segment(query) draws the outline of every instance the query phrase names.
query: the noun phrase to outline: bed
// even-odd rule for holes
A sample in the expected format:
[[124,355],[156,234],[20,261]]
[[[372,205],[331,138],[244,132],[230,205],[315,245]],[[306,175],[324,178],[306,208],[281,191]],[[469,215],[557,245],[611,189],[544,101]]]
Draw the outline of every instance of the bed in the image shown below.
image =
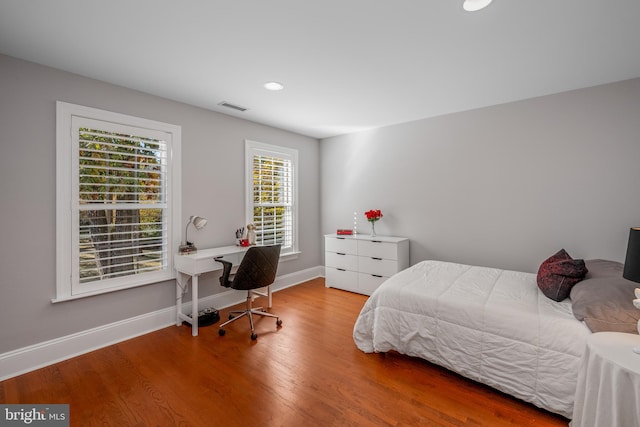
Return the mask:
[[389,278],[367,300],[354,326],[353,337],[358,349],[368,353],[393,351],[422,358],[552,412],[571,418],[579,364],[587,338],[591,332],[587,324],[574,316],[571,299],[567,298],[558,302],[547,297],[539,290],[536,274],[437,261],[423,261]]

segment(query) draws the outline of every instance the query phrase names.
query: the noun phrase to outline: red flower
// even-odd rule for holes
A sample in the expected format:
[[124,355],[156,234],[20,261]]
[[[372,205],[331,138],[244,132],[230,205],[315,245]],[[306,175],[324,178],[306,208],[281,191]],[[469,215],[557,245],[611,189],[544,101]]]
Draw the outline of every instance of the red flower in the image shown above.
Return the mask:
[[373,222],[377,221],[384,216],[380,210],[370,210],[364,213],[368,221]]

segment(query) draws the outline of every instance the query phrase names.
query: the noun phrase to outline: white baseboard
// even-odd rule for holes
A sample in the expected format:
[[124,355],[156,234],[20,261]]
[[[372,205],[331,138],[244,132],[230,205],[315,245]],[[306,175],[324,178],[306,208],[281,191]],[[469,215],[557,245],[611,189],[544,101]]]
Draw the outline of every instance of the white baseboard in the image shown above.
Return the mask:
[[[20,375],[101,348],[173,325],[176,320],[176,310],[174,306],[109,324],[8,352],[0,354],[0,381]],[[276,281],[272,286],[272,291],[275,292],[324,275],[324,269],[321,265],[309,269],[277,277]],[[230,290],[200,299],[198,305],[200,309],[207,307],[225,308],[245,300],[245,294],[238,291]],[[190,302],[183,307],[185,313],[190,313]]]

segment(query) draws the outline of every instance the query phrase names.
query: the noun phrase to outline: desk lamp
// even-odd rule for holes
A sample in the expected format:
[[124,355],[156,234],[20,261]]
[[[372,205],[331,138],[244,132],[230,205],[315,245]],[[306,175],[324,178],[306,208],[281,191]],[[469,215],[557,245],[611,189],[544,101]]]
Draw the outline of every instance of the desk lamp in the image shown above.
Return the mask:
[[188,228],[191,223],[198,230],[202,229],[207,223],[207,219],[199,216],[191,216],[185,228],[185,239],[179,247],[179,254],[187,254],[194,253],[198,250],[192,243],[188,241]]
[[[630,229],[629,239],[623,273],[623,278],[636,282],[640,282],[640,227],[635,227]],[[640,309],[640,288],[635,288],[635,295],[636,298],[633,302],[636,308]],[[640,354],[640,346],[633,348],[633,352]],[[638,322],[638,332],[640,335],[640,319]]]

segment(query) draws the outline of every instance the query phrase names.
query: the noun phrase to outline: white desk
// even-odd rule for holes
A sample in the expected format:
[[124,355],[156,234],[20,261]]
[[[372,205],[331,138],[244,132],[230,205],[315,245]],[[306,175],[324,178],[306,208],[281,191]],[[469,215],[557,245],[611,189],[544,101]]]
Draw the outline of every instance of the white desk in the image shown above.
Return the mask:
[[[176,325],[180,326],[184,320],[192,325],[192,336],[198,336],[198,278],[200,274],[223,269],[222,264],[213,259],[220,258],[231,262],[235,265],[239,264],[248,248],[237,246],[226,246],[224,247],[213,248],[198,250],[195,254],[181,255],[177,254],[174,258],[174,263],[177,274],[176,281]],[[192,318],[182,313],[182,298],[187,289],[190,279],[192,287],[192,295],[191,308]],[[269,306],[271,305],[271,301],[269,297]]]
[[578,377],[573,416],[571,427],[630,426],[640,426],[640,355],[633,352],[633,347],[640,345],[640,335],[610,332],[593,333],[588,339],[585,352],[583,356]]

